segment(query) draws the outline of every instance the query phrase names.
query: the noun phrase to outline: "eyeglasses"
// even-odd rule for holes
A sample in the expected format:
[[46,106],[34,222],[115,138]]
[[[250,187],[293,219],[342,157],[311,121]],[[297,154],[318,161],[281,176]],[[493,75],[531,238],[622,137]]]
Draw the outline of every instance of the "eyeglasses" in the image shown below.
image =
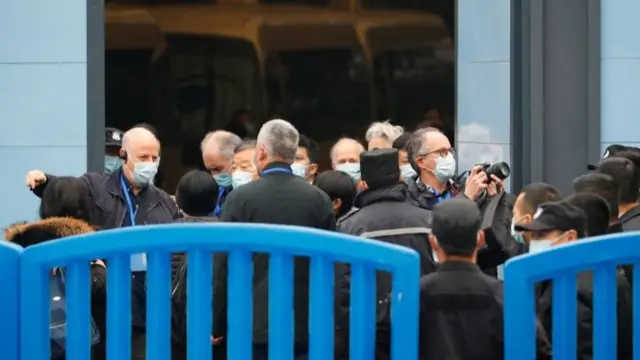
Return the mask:
[[450,154],[455,156],[455,149],[453,148],[439,148],[441,149],[433,150],[419,156],[427,156],[432,154],[436,154],[440,156],[441,157],[445,157],[449,155]]

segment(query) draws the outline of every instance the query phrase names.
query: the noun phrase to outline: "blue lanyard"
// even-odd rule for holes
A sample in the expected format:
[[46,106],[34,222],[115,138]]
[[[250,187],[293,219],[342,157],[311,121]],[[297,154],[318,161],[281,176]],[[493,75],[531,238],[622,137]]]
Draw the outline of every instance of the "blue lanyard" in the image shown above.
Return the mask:
[[289,168],[290,169],[284,168],[273,168],[266,170],[261,173],[261,177],[270,173],[278,172],[282,172],[292,174],[292,170]]
[[219,187],[217,200],[216,205],[214,211],[214,215],[215,217],[219,217],[221,212],[221,201],[222,197],[224,194],[225,190],[223,187]]
[[135,219],[137,212],[138,208],[136,207],[135,211],[134,211],[131,199],[123,176],[121,176],[121,185],[124,196],[127,204],[129,216],[130,218],[131,226],[135,226]]

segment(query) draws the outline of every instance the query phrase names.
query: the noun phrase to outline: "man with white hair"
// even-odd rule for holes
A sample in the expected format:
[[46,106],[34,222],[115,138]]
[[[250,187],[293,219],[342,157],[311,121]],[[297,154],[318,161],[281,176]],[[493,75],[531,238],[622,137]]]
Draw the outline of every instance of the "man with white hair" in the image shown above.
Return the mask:
[[239,136],[227,131],[221,130],[209,132],[201,142],[201,148],[204,166],[211,174],[219,186],[219,191],[217,197],[216,205],[212,212],[216,217],[219,217],[222,205],[226,199],[226,197],[233,187],[233,180],[230,172],[233,160],[235,150],[242,142]]
[[368,151],[384,148],[392,148],[393,143],[404,131],[401,126],[393,126],[388,120],[381,122],[375,122],[371,124],[366,132],[365,136],[368,146]]
[[357,183],[360,181],[360,154],[365,151],[364,147],[358,141],[351,138],[342,138],[337,141],[331,149],[330,153],[331,163],[334,170],[343,172],[347,174]]
[[[166,192],[154,186],[152,181],[157,172],[160,159],[160,142],[152,132],[142,127],[134,127],[124,134],[119,154],[122,164],[121,168],[109,174],[102,172],[88,172],[80,177],[85,183],[90,192],[92,206],[90,223],[102,229],[108,229],[149,224],[171,223],[181,216],[176,204]],[[145,310],[146,298],[144,282],[146,267],[146,257],[143,253],[131,256],[131,270],[135,274],[132,280],[134,290],[132,296],[132,360],[145,359],[146,343],[146,327]],[[45,188],[56,181],[56,176],[32,169],[26,176],[25,183],[40,198]]]
[[[299,134],[295,127],[285,120],[275,119],[265,123],[259,131],[253,160],[260,178],[244,185],[231,192],[222,208],[221,221],[234,222],[277,224],[302,226],[335,231],[336,226],[331,201],[325,193],[292,172],[291,165],[295,161],[298,148]],[[262,254],[255,254],[253,258],[254,264],[254,280],[253,349],[254,359],[266,359],[268,354],[268,270],[269,256]],[[295,305],[295,340],[296,358],[306,356],[308,340],[308,259],[298,258],[295,262]],[[226,289],[226,270],[223,266],[222,271],[215,270],[216,281],[222,284],[221,289]],[[227,309],[215,309],[219,312],[215,318],[224,318]],[[220,333],[226,333],[226,323],[222,323],[219,329]],[[224,299],[226,295],[217,295]]]

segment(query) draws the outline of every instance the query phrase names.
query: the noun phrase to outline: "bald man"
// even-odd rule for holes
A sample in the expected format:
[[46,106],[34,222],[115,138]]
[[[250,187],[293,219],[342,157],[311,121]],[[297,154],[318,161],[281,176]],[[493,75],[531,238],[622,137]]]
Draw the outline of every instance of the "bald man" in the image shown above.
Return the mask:
[[334,170],[343,172],[349,175],[356,183],[360,183],[360,154],[365,151],[364,146],[353,138],[342,138],[335,143],[330,152],[332,167]]
[[[123,167],[110,174],[99,172],[88,172],[80,177],[89,189],[92,200],[91,224],[103,229],[110,229],[138,225],[170,223],[181,216],[175,203],[168,194],[153,185],[152,180],[157,172],[160,156],[160,143],[154,134],[147,129],[140,127],[136,127],[126,132],[123,137],[119,155]],[[146,256],[142,254],[131,255],[131,269],[134,274],[133,281],[132,321],[133,325],[132,342],[132,359],[145,359],[145,304],[146,298],[144,282],[146,267]],[[26,176],[25,183],[39,198],[47,186],[56,180],[56,176],[32,169]],[[100,331],[105,334],[105,323],[98,324]]]

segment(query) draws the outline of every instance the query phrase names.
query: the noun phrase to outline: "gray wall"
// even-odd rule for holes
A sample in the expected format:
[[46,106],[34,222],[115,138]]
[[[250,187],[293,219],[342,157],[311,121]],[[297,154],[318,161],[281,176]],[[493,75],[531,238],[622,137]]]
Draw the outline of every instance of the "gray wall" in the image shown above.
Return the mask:
[[510,163],[511,144],[510,79],[511,46],[510,29],[511,0],[457,0],[457,85],[456,89],[457,103],[456,107],[457,119],[456,145],[459,171],[467,170],[477,163],[506,161]]
[[[30,220],[37,218],[38,199],[27,190],[24,181],[25,174],[32,168],[63,175],[80,175],[88,169],[88,150],[92,150],[89,157],[93,159],[92,168],[102,159],[103,147],[94,137],[92,146],[87,147],[88,130],[94,130],[101,134],[104,123],[100,115],[94,116],[95,124],[88,129],[87,125],[88,113],[95,107],[95,103],[88,107],[87,74],[92,68],[87,61],[87,29],[88,15],[95,21],[96,12],[102,25],[102,2],[98,2],[98,6],[88,10],[86,0],[22,0],[18,1],[0,1],[0,160],[3,165],[3,174],[0,178],[0,196],[3,206],[0,216],[0,229],[15,221]],[[92,75],[93,80],[101,78],[102,74]],[[104,56],[101,48],[99,58]],[[101,107],[99,96],[96,100]]]
[[611,143],[617,143],[635,146],[640,146],[640,20],[640,1],[634,0],[616,0],[614,1],[602,1],[601,21],[602,45],[602,96],[601,119],[601,152]]

